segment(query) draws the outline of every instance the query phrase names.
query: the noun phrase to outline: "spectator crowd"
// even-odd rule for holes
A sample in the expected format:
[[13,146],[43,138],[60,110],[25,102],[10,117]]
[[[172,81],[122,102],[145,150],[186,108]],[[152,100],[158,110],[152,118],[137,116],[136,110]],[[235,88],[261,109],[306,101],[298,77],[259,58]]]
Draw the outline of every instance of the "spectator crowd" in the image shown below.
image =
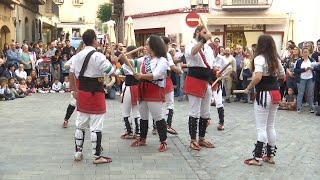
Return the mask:
[[[68,79],[69,71],[65,66],[69,59],[79,51],[83,49],[83,43],[76,49],[70,45],[70,40],[60,41],[55,40],[45,45],[41,41],[29,43],[26,39],[21,46],[17,41],[4,45],[0,52],[0,100],[11,100],[28,96],[34,93],[57,93],[70,92],[69,81]],[[301,113],[304,106],[308,107],[309,113],[314,113],[320,102],[320,65],[320,41],[319,39],[314,47],[313,42],[305,42],[298,46],[292,41],[287,42],[286,50],[278,57],[281,61],[286,73],[285,80],[280,82],[282,99],[279,109],[284,110],[293,110]],[[254,91],[250,94],[232,94],[233,90],[238,90],[245,89],[252,79],[254,75],[252,67],[253,67],[256,44],[244,48],[239,44],[234,47],[227,47],[219,46],[220,42],[220,38],[215,38],[211,44],[215,52],[215,58],[223,58],[231,64],[228,68],[228,73],[224,74],[222,78],[224,102],[229,103],[236,102],[249,103],[253,103]],[[183,75],[181,76],[176,73],[172,72],[171,77],[175,89],[174,93],[179,102],[189,99],[184,93],[184,81],[188,72],[184,53],[185,43],[178,44],[171,43],[169,52],[177,66],[183,70]],[[122,92],[123,77],[106,76],[104,79],[104,85],[106,94],[106,98],[113,99]],[[122,62],[114,63],[111,59],[111,55],[119,56],[126,49],[122,43],[112,44],[115,53],[111,52],[110,46],[102,44],[96,50],[103,53],[110,62],[117,68],[121,68]],[[139,53],[139,57],[146,55],[146,48]],[[317,110],[317,115],[320,115],[320,111]],[[213,107],[216,104],[212,102]]]

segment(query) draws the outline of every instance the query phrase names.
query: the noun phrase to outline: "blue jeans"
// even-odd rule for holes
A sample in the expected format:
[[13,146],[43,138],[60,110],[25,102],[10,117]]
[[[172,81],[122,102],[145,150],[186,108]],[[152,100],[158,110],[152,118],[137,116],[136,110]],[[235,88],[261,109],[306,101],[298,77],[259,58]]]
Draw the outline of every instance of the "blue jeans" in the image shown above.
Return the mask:
[[308,105],[309,103],[309,109],[313,108],[312,107],[313,101],[313,80],[311,79],[300,79],[300,81],[301,82],[297,83],[298,90],[297,105],[297,109],[301,109],[303,98],[305,91],[306,90]]
[[[254,94],[253,88],[252,90],[251,88],[251,92],[248,94],[243,93],[243,100],[247,102],[251,100],[253,98]],[[243,77],[242,83],[243,87],[244,90],[249,84],[250,84],[251,80],[248,80],[247,77]]]
[[189,70],[184,70],[183,68],[183,73],[181,77],[180,75],[180,85],[179,94],[179,98],[181,98],[182,99],[184,95],[184,84],[188,71]]
[[116,91],[117,91],[115,87],[115,85],[110,88],[108,88],[107,100],[108,99],[115,99],[116,95]]

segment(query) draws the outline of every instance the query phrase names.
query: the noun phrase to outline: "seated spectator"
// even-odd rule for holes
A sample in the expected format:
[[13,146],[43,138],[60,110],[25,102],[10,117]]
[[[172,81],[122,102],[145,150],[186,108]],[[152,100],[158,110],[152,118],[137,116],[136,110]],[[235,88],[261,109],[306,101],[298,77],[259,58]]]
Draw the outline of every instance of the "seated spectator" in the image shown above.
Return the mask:
[[11,92],[12,94],[13,92],[14,97],[17,98],[24,98],[25,96],[22,90],[20,88],[19,90],[19,85],[15,83],[15,78],[12,77],[8,79],[8,86]]
[[13,64],[9,64],[8,67],[8,68],[4,73],[4,77],[6,77],[8,79],[12,77],[18,80],[18,82],[21,78],[18,76],[16,74],[14,70],[15,70],[15,68]]
[[32,79],[32,83],[33,81],[34,85],[37,79],[37,74],[36,70],[32,70],[30,75]]
[[68,76],[65,76],[64,79],[63,86],[63,90],[66,92],[70,92],[71,91],[70,86],[69,80]]
[[49,80],[48,76],[45,76],[41,84],[41,89],[38,91],[41,93],[49,93],[51,88],[51,82]]
[[21,89],[23,91],[24,95],[31,95],[32,92],[31,91],[28,87],[26,83],[26,79],[22,78],[19,84],[19,89]]
[[15,69],[15,74],[22,79],[22,78],[26,79],[27,78],[27,74],[25,70],[24,72],[24,65],[22,64],[20,64],[18,69],[16,71]]
[[27,76],[27,83],[26,81],[27,86],[31,93],[35,93],[36,91],[35,84],[32,80],[31,76]]
[[279,109],[282,110],[289,110],[293,111],[296,110],[296,103],[297,105],[296,94],[295,96],[293,88],[289,87],[288,89],[288,93],[284,98],[282,102],[281,101]]
[[35,88],[37,93],[39,93],[42,88],[42,82],[40,78],[37,78],[35,82]]
[[7,78],[3,77],[1,77],[0,80],[0,99],[1,101],[6,100],[14,100],[15,98],[13,94],[11,92],[8,86],[8,82]]
[[105,75],[104,80],[104,89],[106,94],[106,98],[109,99],[115,99],[116,93],[117,90],[115,86],[115,81],[116,83],[115,77],[111,76],[109,76]]
[[64,92],[62,88],[62,84],[57,77],[56,79],[55,77],[54,82],[52,85],[52,89],[51,87],[50,93],[63,93]]

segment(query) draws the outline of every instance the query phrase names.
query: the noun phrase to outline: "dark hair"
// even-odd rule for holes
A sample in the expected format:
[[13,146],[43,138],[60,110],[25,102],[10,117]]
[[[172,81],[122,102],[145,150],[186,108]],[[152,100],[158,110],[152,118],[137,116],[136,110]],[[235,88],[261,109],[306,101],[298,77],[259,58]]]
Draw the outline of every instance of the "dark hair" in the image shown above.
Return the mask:
[[[126,51],[129,52],[136,49],[136,46],[131,46],[127,47]],[[138,53],[136,52],[134,53],[131,54],[131,55],[134,59],[138,57]]]
[[4,82],[8,83],[8,79],[5,77],[0,77],[0,84],[2,84]]
[[93,41],[97,38],[95,31],[93,29],[89,29],[85,31],[83,35],[83,40],[85,45],[87,46],[91,46],[93,45]]
[[295,45],[295,42],[291,40],[287,41],[291,43],[291,44]]
[[169,38],[165,36],[161,36],[161,37],[166,45],[168,45],[170,43],[170,39]]
[[[261,55],[265,58],[266,62],[268,65],[268,70],[270,74],[271,75],[275,74],[277,69],[278,69],[279,65],[277,56],[277,52],[275,42],[271,35],[261,35],[258,40],[257,46],[255,54],[255,57]],[[253,68],[252,68],[254,71],[254,63],[252,63]]]
[[64,41],[66,42],[64,43],[70,42],[70,40],[68,39]]
[[8,80],[9,83],[12,79],[15,81],[15,78],[14,77],[10,77]]
[[294,44],[290,44],[288,48],[288,49],[292,49],[292,51],[295,47],[295,45]]
[[39,43],[43,43],[42,39],[41,41],[40,39],[38,42],[39,45]]
[[58,80],[59,82],[59,78],[54,78],[54,81]]
[[14,64],[10,63],[9,65],[8,63],[8,69],[12,69],[10,68],[14,67]]
[[320,43],[320,39],[318,39],[317,42],[317,44]]
[[214,37],[214,41],[217,40],[221,41],[220,40],[217,36],[215,39]]
[[61,51],[57,49],[55,52],[55,55],[58,55],[60,52]]
[[155,35],[151,35],[149,38],[149,46],[150,48],[153,52],[155,56],[159,58],[162,57],[166,57],[167,53],[167,48],[164,42],[163,41],[160,37]]
[[200,32],[206,27],[202,25],[199,26],[197,26],[197,28],[195,30],[193,37],[194,39],[196,37],[196,33],[199,32]]

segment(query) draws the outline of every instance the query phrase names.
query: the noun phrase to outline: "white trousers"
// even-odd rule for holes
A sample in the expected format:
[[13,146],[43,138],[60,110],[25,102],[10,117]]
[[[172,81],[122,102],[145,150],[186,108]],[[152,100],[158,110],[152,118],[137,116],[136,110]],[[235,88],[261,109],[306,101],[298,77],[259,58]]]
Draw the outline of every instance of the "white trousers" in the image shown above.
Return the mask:
[[155,121],[159,121],[163,119],[164,119],[165,116],[163,114],[164,103],[162,102],[152,102],[142,101],[141,103],[140,101],[139,108],[140,118],[143,120],[148,120],[149,118],[149,111],[152,117]]
[[122,111],[122,116],[125,117],[130,117],[131,111],[134,119],[135,118],[136,118],[140,116],[139,114],[139,110],[138,106],[140,105],[132,106],[131,95],[131,91],[130,86],[127,86],[125,89],[125,91],[123,93],[124,98],[123,96]]
[[196,118],[201,118],[199,117],[206,118],[210,118],[210,103],[212,95],[212,91],[211,86],[212,85],[208,84],[208,87],[204,98],[200,98],[195,96],[189,95],[188,94],[189,100],[189,116]]
[[79,129],[84,130],[89,124],[90,126],[90,130],[91,132],[95,132],[102,131],[103,127],[104,115],[106,114],[90,114],[84,113],[77,111],[77,116],[75,124],[77,129]]
[[212,102],[214,101],[216,105],[216,107],[217,109],[223,107],[224,107],[223,102],[222,89],[217,90],[213,91],[212,96],[212,98],[211,102]]
[[[267,93],[267,106],[263,108],[260,104],[259,106],[255,100],[254,106],[254,110],[256,122],[257,134],[257,140],[261,142],[268,143],[272,146],[275,146],[276,140],[276,133],[274,125],[275,123],[275,118],[278,106],[278,104],[272,104],[271,96],[268,91],[263,93]],[[264,99],[264,94],[263,97]]]
[[77,102],[75,98],[73,96],[73,90],[70,94],[71,96],[70,103],[69,104],[75,107],[76,107]]
[[167,101],[163,104],[165,104],[165,107],[163,107],[163,115],[165,118],[169,111],[168,110],[168,109],[172,109],[173,111],[174,107],[174,91],[173,91],[166,93],[165,99]]

